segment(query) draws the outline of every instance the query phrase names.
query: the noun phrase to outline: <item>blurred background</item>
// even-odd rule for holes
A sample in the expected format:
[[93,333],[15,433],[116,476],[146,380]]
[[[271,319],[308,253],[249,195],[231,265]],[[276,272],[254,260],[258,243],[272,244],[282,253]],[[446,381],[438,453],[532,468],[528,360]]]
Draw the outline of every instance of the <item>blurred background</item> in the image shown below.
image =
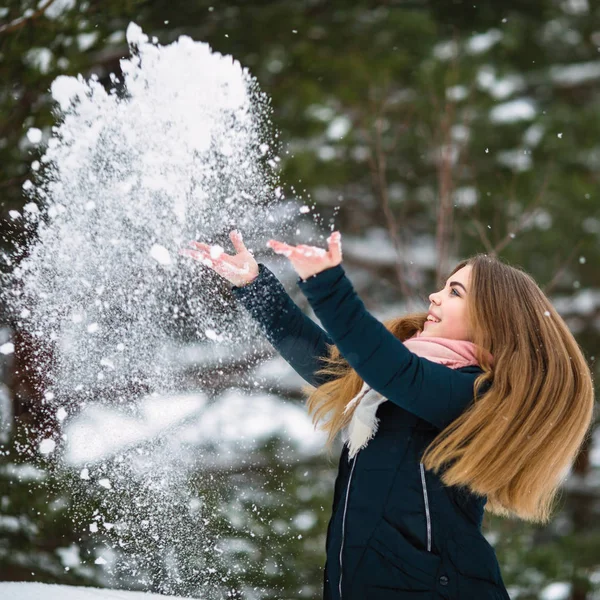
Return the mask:
[[[271,99],[271,117],[280,145],[279,174],[283,204],[313,207],[290,243],[306,243],[308,233],[339,229],[343,234],[344,267],[368,309],[381,320],[428,305],[427,294],[439,288],[455,261],[478,252],[492,253],[532,274],[575,334],[595,376],[600,337],[600,4],[594,0],[530,0],[282,1],[0,0],[0,266],[7,274],[14,266],[14,252],[33,241],[19,218],[26,201],[22,190],[52,133],[55,120],[49,86],[58,75],[96,76],[107,88],[129,51],[124,34],[131,20],[165,46],[184,34],[240,61]],[[149,398],[138,407],[131,434],[91,444],[90,439],[124,425],[106,403],[87,407],[73,433],[89,441],[68,463],[28,450],[34,432],[60,427],[64,414],[48,422],[35,341],[3,310],[0,337],[0,579],[123,588],[204,598],[319,598],[337,455],[328,455],[305,413],[300,385],[304,383],[257,333],[247,347],[220,352],[213,340],[177,336],[171,353],[188,385],[177,398]],[[483,531],[495,548],[511,597],[524,600],[600,598],[600,450],[595,428],[566,481],[554,519],[547,527],[485,515]],[[108,503],[103,493],[112,485],[102,474],[132,455],[149,456],[168,473],[185,466],[190,493],[177,505],[177,523],[159,521],[155,499],[170,503],[173,497],[140,487],[110,490],[121,501]],[[295,286],[295,273],[261,244],[254,256],[274,271],[303,310],[314,318]],[[246,318],[223,283],[219,291],[229,321]],[[148,527],[124,528],[128,511]],[[139,390],[119,390],[120,397],[139,396]],[[183,535],[201,525],[198,536]]]

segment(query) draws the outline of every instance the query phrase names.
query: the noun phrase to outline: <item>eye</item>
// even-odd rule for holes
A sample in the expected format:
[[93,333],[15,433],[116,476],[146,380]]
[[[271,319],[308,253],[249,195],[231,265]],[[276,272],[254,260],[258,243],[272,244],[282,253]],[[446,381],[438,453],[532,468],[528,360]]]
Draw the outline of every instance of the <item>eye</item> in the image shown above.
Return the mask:
[[455,296],[461,297],[459,293],[455,290],[457,290],[457,288],[451,288],[451,293],[453,292],[457,295]]

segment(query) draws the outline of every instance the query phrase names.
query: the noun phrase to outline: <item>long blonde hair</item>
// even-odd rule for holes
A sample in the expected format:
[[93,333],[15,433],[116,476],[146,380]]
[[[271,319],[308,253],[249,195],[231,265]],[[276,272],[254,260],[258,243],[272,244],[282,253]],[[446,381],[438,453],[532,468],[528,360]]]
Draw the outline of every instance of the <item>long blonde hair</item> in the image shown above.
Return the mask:
[[[475,381],[473,402],[429,444],[422,457],[425,468],[441,474],[441,479],[447,486],[465,486],[473,493],[487,497],[486,511],[503,516],[516,516],[527,521],[547,523],[554,509],[553,503],[560,487],[589,433],[594,411],[594,388],[590,370],[579,346],[563,320],[530,275],[491,256],[479,254],[457,264],[451,274],[471,264],[470,292],[466,297],[471,341],[479,347],[478,360],[483,372]],[[334,377],[318,387],[304,386],[303,391],[308,395],[307,406],[315,425],[328,433],[327,445],[330,449],[337,435],[350,421],[353,411],[344,414],[345,404],[361,390],[363,381],[342,356],[335,345],[328,345],[328,356],[320,358],[326,365],[316,373]],[[385,321],[386,328],[403,342],[423,328],[427,313],[421,312]],[[487,380],[492,384],[485,393],[479,395],[480,388]],[[486,361],[485,350],[490,352],[494,360],[493,366]]]

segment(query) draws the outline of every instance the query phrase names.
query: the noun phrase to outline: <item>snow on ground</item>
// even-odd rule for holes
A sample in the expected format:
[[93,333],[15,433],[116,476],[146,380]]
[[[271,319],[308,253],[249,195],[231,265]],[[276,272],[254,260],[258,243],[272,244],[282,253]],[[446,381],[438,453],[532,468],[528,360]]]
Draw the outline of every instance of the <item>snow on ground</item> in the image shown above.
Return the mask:
[[209,404],[204,394],[148,397],[138,403],[137,415],[127,414],[120,407],[92,406],[84,409],[68,423],[65,434],[67,439],[65,458],[68,464],[75,466],[101,461],[127,448],[162,437],[167,436],[170,444],[177,446],[202,448],[204,464],[233,466],[237,459],[244,459],[247,452],[255,449],[273,436],[283,436],[299,453],[311,455],[318,453],[324,446],[325,434],[315,431],[305,408],[300,404],[282,401],[278,396],[258,391],[251,394],[234,388],[226,391]]
[[139,403],[137,416],[129,414],[122,408],[97,405],[86,408],[74,418],[67,427],[67,437],[68,441],[66,459],[71,464],[76,465],[87,462],[94,462],[128,447],[153,439],[172,428],[199,411],[207,401],[204,394],[148,397]]
[[262,362],[253,373],[259,383],[265,386],[277,386],[291,392],[299,391],[307,383],[278,353],[272,358]]
[[179,431],[178,436],[180,440],[201,447],[212,445],[218,448],[218,454],[222,457],[231,452],[229,461],[241,451],[241,458],[246,458],[245,453],[261,446],[268,439],[276,436],[290,442],[296,451],[308,455],[317,454],[324,446],[325,438],[324,433],[316,433],[305,408],[300,404],[282,401],[280,397],[271,394],[261,393],[250,395],[235,389],[231,389],[222,394],[215,402],[202,413],[196,422],[191,422]]
[[139,592],[133,592],[118,590],[48,584],[40,583],[0,582],[0,597],[9,600],[164,600],[175,599],[175,597]]

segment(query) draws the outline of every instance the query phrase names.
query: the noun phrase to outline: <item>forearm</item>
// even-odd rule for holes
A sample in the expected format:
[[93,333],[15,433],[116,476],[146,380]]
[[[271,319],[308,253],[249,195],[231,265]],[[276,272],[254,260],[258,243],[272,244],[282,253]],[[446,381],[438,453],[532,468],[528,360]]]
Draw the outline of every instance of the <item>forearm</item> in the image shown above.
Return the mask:
[[415,357],[384,325],[369,313],[340,266],[328,269],[306,280],[298,279],[298,285],[309,301],[316,315],[347,361],[372,388],[386,389],[391,379],[410,367]]
[[474,375],[460,372],[418,356],[411,351],[379,321],[368,312],[345,275],[342,265],[323,271],[305,281],[299,278],[297,283],[309,301],[317,317],[341,353],[350,365],[369,386],[391,401],[412,413],[442,429],[461,413],[472,398]]
[[329,335],[320,327],[300,310],[271,271],[259,262],[259,275],[249,284],[243,287],[233,287],[232,292],[239,302],[246,308],[268,340],[280,354],[305,381],[316,387],[328,379],[314,373],[325,365],[319,358],[328,354],[327,344],[334,344]]

